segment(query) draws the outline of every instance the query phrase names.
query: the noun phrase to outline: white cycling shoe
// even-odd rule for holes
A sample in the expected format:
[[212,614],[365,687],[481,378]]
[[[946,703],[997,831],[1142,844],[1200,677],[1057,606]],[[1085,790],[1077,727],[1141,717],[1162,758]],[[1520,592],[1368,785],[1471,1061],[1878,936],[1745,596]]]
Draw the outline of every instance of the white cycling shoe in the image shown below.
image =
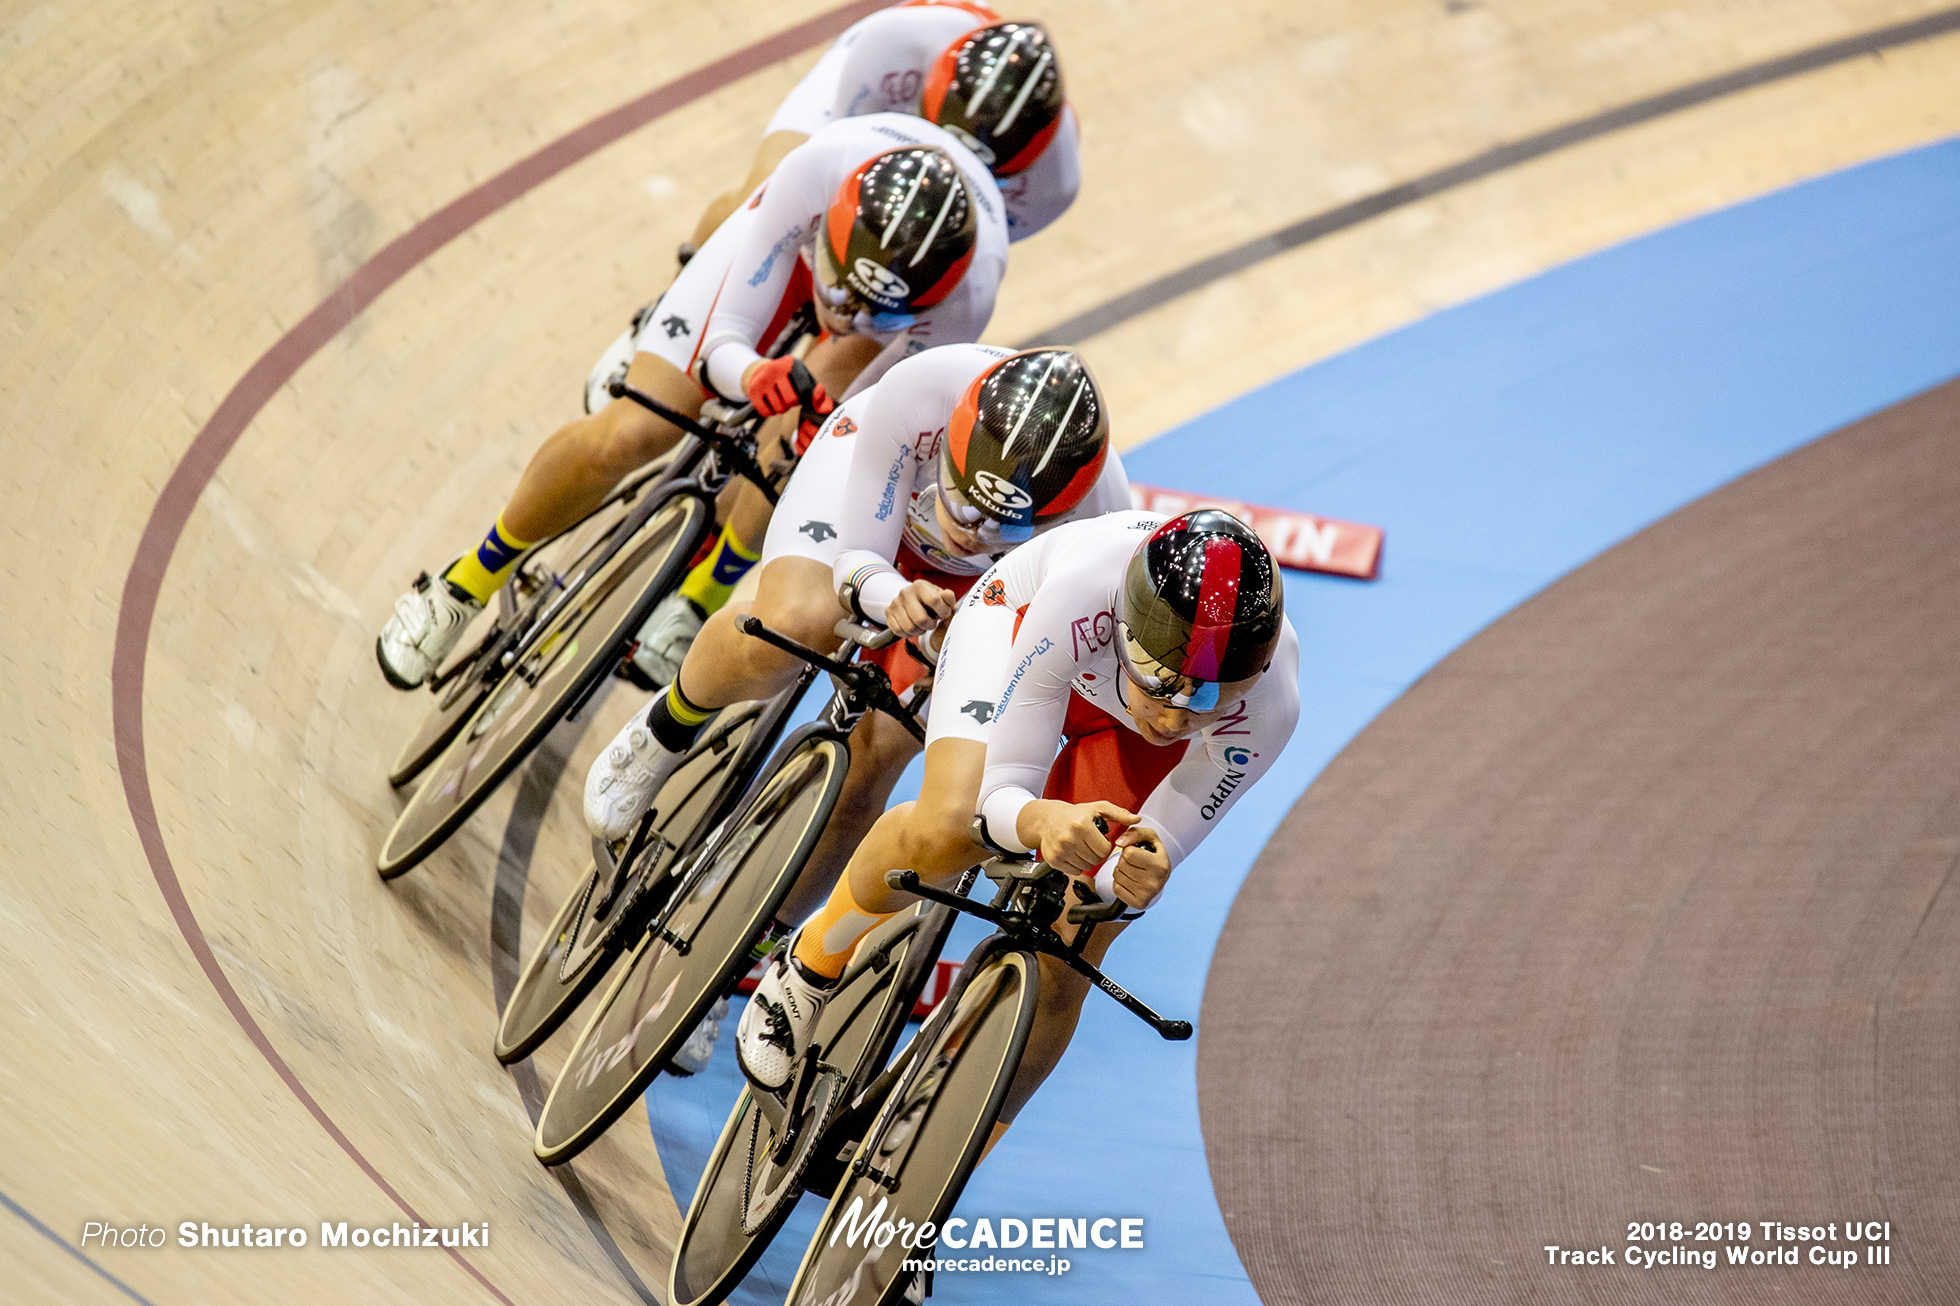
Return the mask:
[[674,1054],[666,1068],[668,1073],[677,1077],[687,1077],[701,1072],[709,1064],[720,1037],[723,1023],[729,1012],[729,1001],[724,997],[719,999],[698,1024],[680,1049]]
[[396,602],[394,611],[376,641],[376,657],[385,678],[397,690],[412,690],[425,683],[454,647],[470,622],[485,606],[447,581],[424,574]]
[[794,938],[774,952],[738,1024],[736,1046],[739,1067],[752,1084],[768,1092],[779,1093],[788,1086],[795,1064],[809,1046],[825,1003],[835,989],[835,980],[823,985],[809,979],[791,957]]
[[646,724],[646,709],[637,710],[591,767],[584,788],[583,811],[590,833],[610,843],[626,837],[685,754],[665,749]]
[[632,661],[655,685],[666,685],[672,682],[705,622],[695,605],[681,593],[675,592],[658,604],[639,631]]

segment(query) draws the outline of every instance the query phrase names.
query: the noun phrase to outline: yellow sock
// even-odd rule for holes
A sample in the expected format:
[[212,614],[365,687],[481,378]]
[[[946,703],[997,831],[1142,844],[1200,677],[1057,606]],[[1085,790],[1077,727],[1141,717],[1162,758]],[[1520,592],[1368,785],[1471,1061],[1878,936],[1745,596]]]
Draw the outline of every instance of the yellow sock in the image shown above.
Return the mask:
[[860,906],[851,893],[848,872],[840,880],[822,909],[803,926],[792,955],[803,968],[812,973],[834,979],[843,974],[857,945],[866,935],[898,912],[871,912]]
[[457,560],[445,574],[444,579],[456,585],[481,603],[487,603],[508,578],[520,556],[534,542],[518,540],[506,529],[501,514],[477,549]]
[[735,535],[733,527],[724,527],[715,548],[688,574],[679,591],[705,615],[711,615],[725,605],[736,585],[760,557],[759,550],[752,550]]

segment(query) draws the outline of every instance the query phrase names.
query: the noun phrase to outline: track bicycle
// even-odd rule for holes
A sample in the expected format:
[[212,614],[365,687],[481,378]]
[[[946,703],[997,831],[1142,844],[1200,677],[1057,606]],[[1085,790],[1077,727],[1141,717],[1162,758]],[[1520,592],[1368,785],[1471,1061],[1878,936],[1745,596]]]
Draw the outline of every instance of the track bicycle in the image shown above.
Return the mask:
[[[781,1097],[745,1086],[711,1152],[685,1218],[669,1272],[668,1299],[672,1306],[708,1306],[726,1299],[759,1260],[806,1191],[830,1192],[900,1069],[889,1064],[903,1030],[931,978],[957,913],[923,901],[874,929],[859,947],[819,1018],[810,1049]],[[959,891],[969,887],[974,873],[969,872]]]
[[508,1065],[528,1056],[549,1037],[596,986],[650,923],[675,881],[672,871],[735,807],[774,748],[809,682],[805,678],[770,699],[737,703],[721,710],[704,730],[629,837],[617,849],[595,838],[591,863],[566,896],[522,971],[501,1014],[494,1047],[497,1060]]
[[714,525],[715,497],[734,475],[753,481],[774,504],[778,495],[771,475],[757,463],[756,438],[762,418],[745,405],[712,425],[694,420],[619,380],[611,390],[687,432],[665,471],[627,483],[589,519],[591,542],[576,550],[540,545],[541,564],[519,571],[518,589],[480,640],[434,679],[437,706],[398,759],[392,778],[423,777],[390,831],[376,860],[384,879],[405,873],[454,832],[565,716],[575,718],[627,651],[650,611],[677,586]]
[[590,1144],[646,1089],[715,1002],[731,993],[757,960],[771,952],[788,930],[775,917],[811,855],[837,803],[851,759],[850,735],[869,711],[885,711],[923,743],[924,730],[915,713],[925,697],[921,685],[896,694],[883,668],[847,658],[859,648],[879,649],[897,640],[893,634],[841,620],[836,626],[842,644],[834,656],[811,650],[745,615],[738,628],[804,660],[798,683],[806,685],[821,671],[831,674],[836,690],[820,716],[785,740],[741,806],[675,867],[672,892],[637,940],[572,1050],[539,1116],[533,1150],[546,1165],[564,1164]]
[[[1193,1032],[1189,1022],[1164,1019],[1080,955],[1097,924],[1123,916],[1123,902],[1101,903],[1086,885],[1039,861],[1001,856],[983,866],[999,888],[990,906],[928,886],[912,870],[889,871],[886,883],[949,912],[972,914],[997,926],[970,954],[944,1000],[877,1085],[887,1088],[848,1159],[786,1298],[787,1306],[809,1306],[848,1301],[857,1306],[890,1306],[902,1300],[921,1300],[929,1290],[929,1274],[906,1269],[906,1259],[930,1259],[932,1249],[907,1248],[897,1237],[866,1237],[869,1228],[942,1226],[983,1154],[1026,1047],[1040,993],[1039,954],[1057,958],[1169,1040],[1186,1040]],[[1063,913],[1078,927],[1074,940],[1065,943],[1052,926]]]

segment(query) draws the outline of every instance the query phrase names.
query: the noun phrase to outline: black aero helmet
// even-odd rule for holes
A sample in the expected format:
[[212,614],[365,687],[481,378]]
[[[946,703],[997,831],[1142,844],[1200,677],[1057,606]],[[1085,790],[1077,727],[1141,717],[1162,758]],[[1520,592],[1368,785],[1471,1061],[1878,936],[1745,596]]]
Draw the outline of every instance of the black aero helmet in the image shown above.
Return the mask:
[[999,539],[1011,544],[1030,539],[1037,524],[1066,515],[1081,503],[1100,475],[1108,454],[1109,424],[1101,394],[1085,362],[1070,349],[1050,347],[1014,353],[991,365],[966,388],[949,418],[940,456],[939,492],[953,518],[971,529],[985,521],[997,522]]
[[1118,650],[1124,669],[1152,696],[1201,711],[1217,706],[1217,684],[1246,680],[1267,668],[1279,641],[1283,619],[1283,589],[1272,556],[1251,528],[1224,511],[1206,508],[1168,520],[1139,545],[1128,564],[1120,600]]
[[973,256],[977,230],[973,198],[958,167],[944,150],[913,145],[875,155],[853,171],[837,191],[829,207],[817,245],[819,278],[827,301],[840,309],[856,299],[871,313],[903,314],[941,302],[958,284]]
[[964,34],[942,52],[928,71],[923,89],[922,114],[965,143],[996,176],[1007,176],[1027,168],[1041,154],[1059,127],[1065,99],[1059,62],[1047,32],[1037,23],[997,22]]

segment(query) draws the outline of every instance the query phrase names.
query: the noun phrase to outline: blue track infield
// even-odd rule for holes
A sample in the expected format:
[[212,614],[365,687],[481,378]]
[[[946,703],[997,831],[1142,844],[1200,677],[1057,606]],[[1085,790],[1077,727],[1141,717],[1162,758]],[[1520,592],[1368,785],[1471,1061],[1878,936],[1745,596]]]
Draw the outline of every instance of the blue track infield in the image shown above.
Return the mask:
[[[1164,899],[1110,956],[1111,973],[1167,1015],[1196,1017],[1209,961],[1234,895],[1256,856],[1307,785],[1356,733],[1430,667],[1494,619],[1603,550],[1713,489],[1803,444],[1960,373],[1960,139],[1846,170],[1631,242],[1442,313],[1272,383],[1124,455],[1138,480],[1379,524],[1388,532],[1381,579],[1372,585],[1290,573],[1287,608],[1301,635],[1302,722],[1284,758],[1175,877]],[[1143,1250],[1072,1251],[1066,1276],[970,1272],[938,1276],[935,1302],[1108,1303],[1257,1301],[1228,1238],[1205,1162],[1195,1085],[1196,1043],[1166,1044],[1112,1003],[1092,995],[1069,1054],[968,1188],[957,1213],[973,1217],[1142,1217]],[[669,1180],[683,1208],[735,1093],[727,1038],[710,1072],[694,1081],[660,1080],[647,1102]],[[738,1300],[779,1302],[820,1207],[808,1197],[762,1269]],[[958,935],[946,955],[964,955],[969,939]]]

